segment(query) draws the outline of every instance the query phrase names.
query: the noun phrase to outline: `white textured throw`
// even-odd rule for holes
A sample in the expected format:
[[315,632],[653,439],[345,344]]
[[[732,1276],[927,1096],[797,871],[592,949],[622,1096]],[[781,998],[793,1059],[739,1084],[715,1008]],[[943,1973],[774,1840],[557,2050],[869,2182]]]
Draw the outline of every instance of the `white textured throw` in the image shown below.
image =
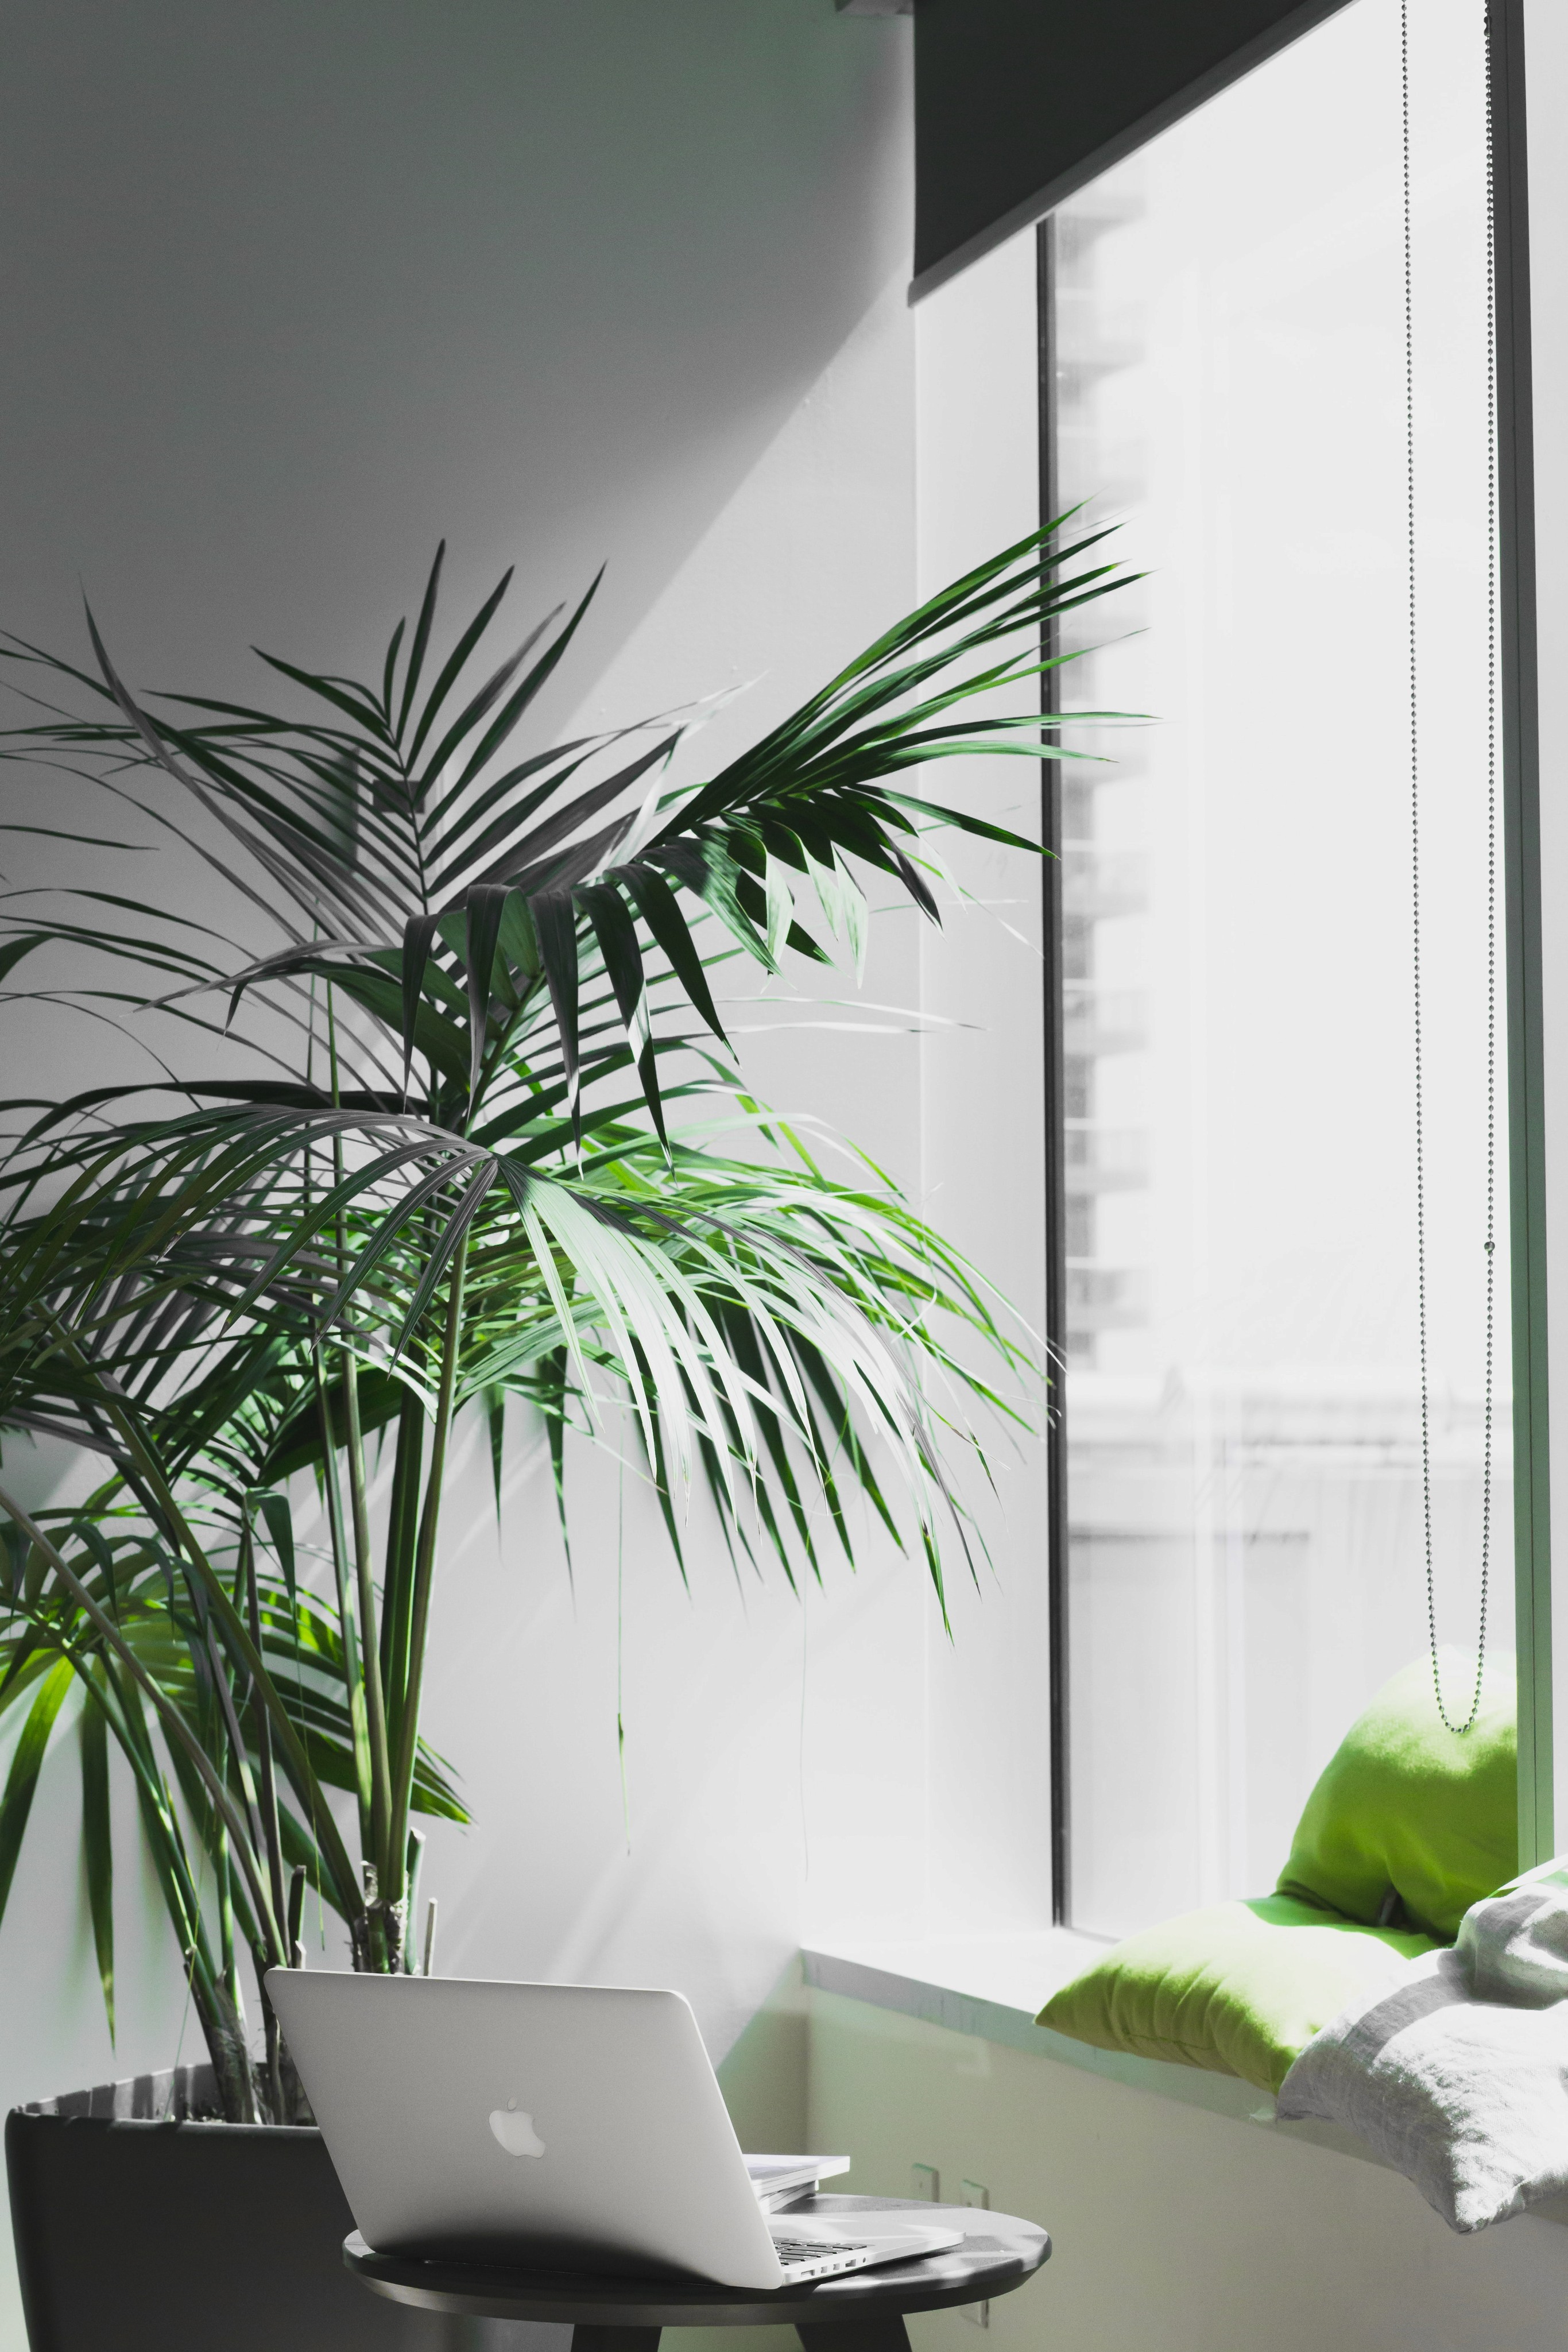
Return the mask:
[[1414,1960],[1396,1989],[1375,1991],[1354,2003],[1308,2042],[1284,2080],[1277,2104],[1281,2120],[1319,2116],[1348,2127],[1413,2182],[1453,2229],[1469,2233],[1568,2188],[1568,1864],[1560,1860],[1542,1866],[1467,1912],[1455,1948]]

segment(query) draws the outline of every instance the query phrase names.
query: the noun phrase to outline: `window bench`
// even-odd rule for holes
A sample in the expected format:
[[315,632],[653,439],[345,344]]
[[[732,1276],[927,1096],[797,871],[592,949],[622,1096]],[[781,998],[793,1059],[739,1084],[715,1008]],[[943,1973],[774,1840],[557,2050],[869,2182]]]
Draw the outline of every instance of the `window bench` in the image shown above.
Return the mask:
[[[962,2035],[1014,2049],[1149,2094],[1278,2133],[1282,2138],[1332,2150],[1384,2170],[1389,2168],[1354,2136],[1332,2124],[1310,2119],[1278,2125],[1273,2102],[1265,2092],[1234,2076],[1094,2047],[1038,2025],[1035,2012],[1052,1994],[1105,1949],[1111,1939],[1058,1928],[983,1937],[939,1937],[918,1941],[845,1943],[801,1951],[806,1987],[915,2019]],[[1532,2209],[1541,2219],[1568,2225],[1568,2194]]]

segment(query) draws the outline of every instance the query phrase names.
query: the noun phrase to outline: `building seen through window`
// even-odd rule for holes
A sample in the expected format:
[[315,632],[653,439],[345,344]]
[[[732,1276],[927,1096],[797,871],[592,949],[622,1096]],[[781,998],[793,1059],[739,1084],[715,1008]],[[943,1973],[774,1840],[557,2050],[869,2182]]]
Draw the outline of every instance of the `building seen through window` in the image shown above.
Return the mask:
[[[1145,577],[1106,614],[1089,606],[1064,704],[1151,716],[1071,738],[1099,757],[1067,771],[1061,799],[1071,1922],[1114,1935],[1202,1902],[1269,1888],[1313,1776],[1373,1689],[1425,1643],[1416,1294],[1399,26],[1396,0],[1359,0],[1089,187],[1053,220],[1057,501],[1120,525],[1113,551]],[[1474,1649],[1481,1530],[1486,1029],[1487,507],[1484,86],[1480,18],[1468,0],[1429,0],[1413,14],[1415,317],[1433,1478],[1440,1634]],[[1511,1645],[1505,1171],[1500,1156],[1491,1645]]]

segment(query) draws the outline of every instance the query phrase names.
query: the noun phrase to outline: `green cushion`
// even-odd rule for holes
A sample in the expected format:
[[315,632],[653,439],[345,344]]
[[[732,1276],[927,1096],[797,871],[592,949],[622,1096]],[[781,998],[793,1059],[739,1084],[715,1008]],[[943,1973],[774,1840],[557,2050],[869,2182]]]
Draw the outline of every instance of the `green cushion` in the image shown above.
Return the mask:
[[[1442,1941],[1452,1941],[1466,1910],[1512,1876],[1518,1868],[1514,1678],[1509,1664],[1488,1664],[1479,1720],[1463,1737],[1446,1730],[1437,1712],[1429,1660],[1422,1659],[1386,1683],[1345,1738],[1310,1796],[1279,1884],[1280,1893],[1312,1897],[1353,1919],[1370,1923],[1378,1917],[1391,1885],[1399,1893],[1408,1919]],[[1474,1684],[1475,1657],[1447,1649],[1441,1654],[1445,1703],[1458,1720],[1468,1712]]]
[[1393,1985],[1407,1961],[1435,1948],[1427,1937],[1414,1932],[1371,1927],[1338,1917],[1312,1903],[1280,1894],[1254,1900],[1229,1902],[1179,1916],[1120,1943],[1045,2005],[1038,2022],[1091,2044],[1238,2075],[1272,2094],[1306,2042],[1349,2003],[1384,1982]]

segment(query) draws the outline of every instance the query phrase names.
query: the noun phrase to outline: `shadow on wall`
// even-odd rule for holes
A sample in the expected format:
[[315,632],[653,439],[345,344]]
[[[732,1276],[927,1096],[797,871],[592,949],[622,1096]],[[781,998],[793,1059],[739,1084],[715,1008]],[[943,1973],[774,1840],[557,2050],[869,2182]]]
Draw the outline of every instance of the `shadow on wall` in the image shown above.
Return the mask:
[[6,332],[0,364],[9,453],[0,499],[0,623],[52,642],[76,631],[84,580],[131,676],[164,675],[174,645],[185,677],[239,690],[246,637],[289,650],[340,643],[344,667],[382,621],[366,581],[402,597],[443,532],[454,541],[455,605],[522,551],[521,611],[580,590],[602,557],[612,564],[571,693],[620,644],[906,256],[908,49],[903,27],[837,18],[829,0],[331,0],[18,1],[8,10],[0,137]]
[[[246,642],[345,671],[367,658],[423,581],[437,538],[451,541],[447,612],[468,609],[520,558],[508,611],[520,629],[610,560],[604,590],[534,740],[601,693],[622,719],[767,670],[733,723],[748,737],[913,603],[913,339],[898,281],[908,264],[907,26],[838,18],[830,0],[14,0],[0,89],[0,624],[63,650],[82,646],[81,584],[133,682],[251,696],[260,675]],[[688,1696],[707,1677],[747,1693],[746,1731],[765,1764],[800,1741],[801,1624],[782,1586],[737,1610],[727,1561],[707,1562],[701,1627],[665,1562],[631,1579],[626,1659],[637,1863],[626,1858],[615,1742],[617,1488],[601,1477],[583,1541],[582,1624],[572,1618],[554,1539],[496,1549],[488,1493],[465,1516],[505,1616],[479,1710],[456,1664],[449,1686],[480,1831],[443,1862],[443,1916],[455,1931],[468,1887],[500,1890],[475,1911],[474,1965],[511,1971],[559,1921],[599,1937],[631,1876],[617,1962],[634,1979],[687,1983],[718,2052],[731,2046],[746,2130],[800,2137],[798,2024],[768,2018],[734,2042],[799,1939],[800,1801],[793,1776],[712,1757]],[[7,1920],[0,2104],[166,2063],[180,2044],[180,1983],[125,1808],[118,1816],[122,1992],[118,2053],[108,2047],[80,1882],[55,1866],[47,1821],[75,1822],[77,1759],[51,1757]],[[12,1049],[15,1092],[122,1077],[116,1037],[60,1024]],[[901,1167],[916,1166],[918,1091],[881,1061],[874,1140]],[[95,885],[184,904],[185,874],[103,853]],[[812,1100],[866,1109],[874,1089],[820,1055]],[[546,1693],[524,1761],[513,1736],[518,1681]],[[7,2258],[0,2243],[0,2352],[23,2342]],[[53,846],[9,842],[9,883],[45,877]],[[536,1683],[535,1618],[560,1631],[560,1669]],[[59,823],[54,778],[36,778],[22,816]],[[892,944],[874,993],[907,1001]],[[436,1641],[461,1640],[455,1578]]]

